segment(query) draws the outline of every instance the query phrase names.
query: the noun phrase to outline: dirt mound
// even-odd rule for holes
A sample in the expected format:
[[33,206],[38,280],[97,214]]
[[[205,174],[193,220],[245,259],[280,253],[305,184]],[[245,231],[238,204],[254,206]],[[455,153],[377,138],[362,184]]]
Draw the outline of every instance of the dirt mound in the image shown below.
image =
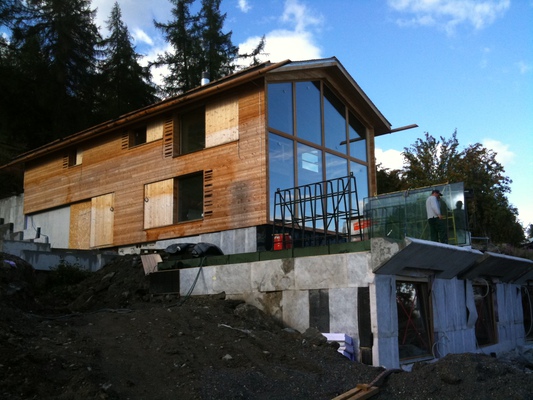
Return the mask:
[[[353,362],[344,357],[317,332],[311,329],[303,334],[287,328],[257,309],[240,301],[226,300],[224,294],[186,298],[170,295],[152,295],[138,256],[125,256],[117,259],[78,284],[42,293],[33,286],[31,269],[18,273],[4,268],[1,273],[0,356],[0,398],[5,399],[282,399],[330,399],[353,388],[358,384],[371,382],[385,370]],[[384,380],[376,399],[533,399],[533,375],[530,369],[513,361],[505,362],[483,355],[464,354],[448,356],[433,364],[419,364],[410,372],[393,373]]]

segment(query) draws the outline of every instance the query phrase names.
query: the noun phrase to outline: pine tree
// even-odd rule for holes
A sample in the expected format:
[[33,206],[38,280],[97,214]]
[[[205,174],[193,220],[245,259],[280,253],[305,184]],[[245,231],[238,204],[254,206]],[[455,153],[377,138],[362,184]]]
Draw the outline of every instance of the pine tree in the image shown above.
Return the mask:
[[135,50],[128,29],[123,23],[121,10],[117,2],[115,2],[108,21],[106,21],[109,35],[102,43],[104,59],[100,63],[99,115],[102,120],[109,119],[150,104],[157,100],[155,94],[156,90],[151,81],[151,74],[148,67],[142,67],[138,61],[141,57]]
[[199,14],[191,14],[190,9],[195,0],[170,0],[174,6],[172,10],[173,20],[165,24],[156,22],[155,26],[162,30],[164,36],[175,51],[163,53],[152,65],[159,67],[167,67],[169,73],[165,76],[163,91],[168,95],[179,94],[198,86],[203,72],[208,72],[212,80],[217,79],[232,73],[235,69],[235,61],[238,56],[238,48],[231,43],[231,32],[223,33],[222,29],[226,15],[220,12],[220,0],[202,0]]
[[202,0],[202,6],[199,16],[197,29],[200,33],[200,43],[202,52],[200,56],[200,77],[202,72],[208,72],[211,79],[215,80],[234,72],[235,68],[235,61],[238,55],[238,47],[234,46],[231,41],[232,32],[223,33],[223,24],[227,14],[221,14],[220,9],[221,0]]
[[196,78],[199,62],[199,38],[196,29],[196,17],[192,16],[190,12],[190,7],[194,0],[170,0],[174,6],[171,12],[175,20],[165,23],[155,22],[155,26],[161,30],[165,38],[173,48],[174,52],[166,52],[157,59],[152,65],[158,67],[164,67],[168,68],[168,73],[164,78],[163,92],[170,96],[182,93],[198,85],[201,77]]
[[[10,27],[11,31],[10,45],[12,49],[12,64],[16,69],[14,77],[26,97],[15,114],[11,118],[16,126],[24,130],[15,133],[28,138],[28,147],[33,148],[56,138],[67,136],[94,123],[93,114],[95,98],[94,89],[97,57],[97,45],[100,40],[97,28],[93,22],[95,11],[90,10],[90,0],[37,0],[30,2],[14,2],[17,11]],[[29,120],[30,126],[21,126],[17,119]]]

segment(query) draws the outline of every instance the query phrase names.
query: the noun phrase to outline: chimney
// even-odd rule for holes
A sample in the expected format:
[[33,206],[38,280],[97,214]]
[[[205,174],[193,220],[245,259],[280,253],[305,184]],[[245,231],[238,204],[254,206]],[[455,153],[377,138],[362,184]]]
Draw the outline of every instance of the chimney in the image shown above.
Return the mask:
[[201,83],[202,87],[210,82],[210,76],[209,72],[202,72]]

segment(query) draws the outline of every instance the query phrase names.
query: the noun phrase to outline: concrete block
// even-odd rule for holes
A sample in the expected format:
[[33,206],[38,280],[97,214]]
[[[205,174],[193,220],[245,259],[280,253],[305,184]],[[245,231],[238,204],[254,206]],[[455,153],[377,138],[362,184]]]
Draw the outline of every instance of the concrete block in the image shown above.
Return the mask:
[[215,267],[203,267],[201,268],[191,268],[179,270],[180,274],[179,280],[180,288],[180,295],[184,296],[190,293],[192,295],[201,295],[214,294],[216,293],[213,288],[213,282],[215,275]]
[[311,257],[295,258],[295,285],[296,289],[321,289],[339,287],[345,287],[348,278],[346,264],[346,254],[338,254],[336,255],[319,256]]
[[286,325],[303,333],[309,326],[309,294],[307,290],[291,290],[283,292],[283,297],[281,302],[283,311],[283,323]]
[[30,250],[34,251],[49,252],[51,248],[49,244],[42,244],[24,241],[15,241],[5,240],[0,242],[0,251],[19,257],[24,259],[23,255],[24,251],[28,251]]
[[346,286],[366,286],[374,280],[374,275],[371,270],[371,256],[370,252],[360,252],[354,253],[346,254],[347,267],[347,277]]
[[229,264],[227,265],[222,265],[214,267],[213,286],[214,293],[219,293],[223,291],[229,294],[241,294],[245,292],[252,292],[251,279],[251,269],[249,264]]
[[329,290],[329,302],[330,328],[331,332],[343,332],[353,338],[359,338],[358,333],[357,304],[357,287],[352,288],[335,288]]
[[251,285],[254,290],[260,292],[266,292],[282,290],[292,290],[295,288],[294,275],[294,259],[281,259],[279,260],[264,261],[253,263],[251,266]]
[[277,321],[283,322],[283,310],[282,305],[283,291],[276,291],[274,292],[260,292],[246,293],[239,297],[239,298],[263,311],[267,314],[273,316]]
[[371,264],[372,270],[376,270],[380,266],[391,258],[396,253],[401,250],[401,246],[403,243],[403,241],[395,241],[383,238],[375,238],[371,240],[371,249],[372,255]]

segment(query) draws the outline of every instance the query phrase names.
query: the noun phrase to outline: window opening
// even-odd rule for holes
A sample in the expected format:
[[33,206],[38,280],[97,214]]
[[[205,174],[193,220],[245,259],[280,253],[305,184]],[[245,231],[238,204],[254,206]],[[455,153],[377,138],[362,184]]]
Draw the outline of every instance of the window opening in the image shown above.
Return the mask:
[[82,151],[79,149],[71,149],[66,156],[64,160],[64,168],[65,166],[65,160],[66,162],[66,167],[71,167],[79,165],[83,164],[82,163]]
[[185,154],[204,149],[205,147],[205,110],[203,106],[199,108],[181,115],[180,119],[179,142],[179,154]]
[[204,198],[203,187],[204,189],[203,180],[203,173],[199,173],[177,178],[176,179],[177,200],[178,206],[177,210],[178,214],[178,222],[188,221],[202,219],[203,217],[203,202]]
[[473,284],[473,290],[476,309],[478,316],[475,326],[475,332],[477,344],[480,346],[484,346],[497,343],[497,336],[495,314],[494,294],[495,286],[484,279],[482,282]]
[[428,293],[428,285],[424,282],[413,282],[397,281],[396,286],[396,294],[398,321],[398,333],[399,355],[400,359],[428,356],[432,354],[432,334],[430,304],[430,299]]
[[146,126],[142,126],[134,129],[130,132],[129,139],[129,146],[132,147],[137,146],[143,144],[147,142],[147,137]]

